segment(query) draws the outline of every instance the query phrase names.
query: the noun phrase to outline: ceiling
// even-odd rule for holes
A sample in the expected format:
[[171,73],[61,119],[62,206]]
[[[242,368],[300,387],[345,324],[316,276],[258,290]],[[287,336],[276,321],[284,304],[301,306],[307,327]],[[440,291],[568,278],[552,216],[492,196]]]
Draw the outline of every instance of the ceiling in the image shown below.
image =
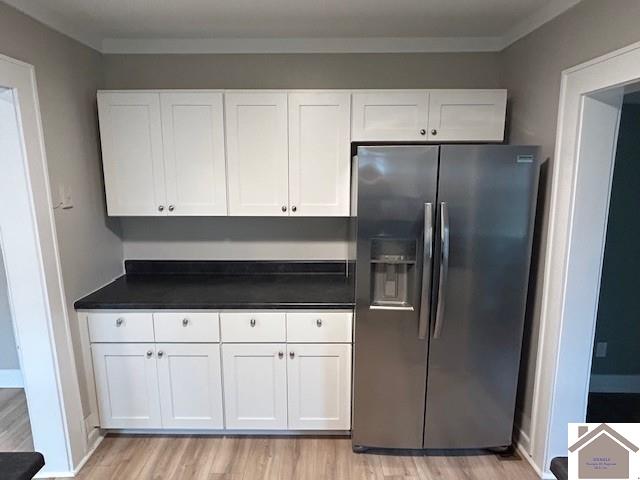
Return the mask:
[[580,0],[54,0],[4,0],[9,4],[62,32],[104,52],[201,52],[336,51],[497,51],[576,4]]

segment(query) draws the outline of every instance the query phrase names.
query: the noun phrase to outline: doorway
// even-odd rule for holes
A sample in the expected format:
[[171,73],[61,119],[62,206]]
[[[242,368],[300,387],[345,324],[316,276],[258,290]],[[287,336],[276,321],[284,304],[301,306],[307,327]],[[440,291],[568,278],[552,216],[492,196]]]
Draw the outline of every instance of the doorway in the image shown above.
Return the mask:
[[640,206],[640,91],[624,95],[623,100],[612,183],[596,323],[587,412],[587,421],[593,423],[608,422],[625,423],[640,422],[640,357],[637,352],[640,339],[640,296],[636,293],[637,273],[640,269],[640,218],[637,211]]

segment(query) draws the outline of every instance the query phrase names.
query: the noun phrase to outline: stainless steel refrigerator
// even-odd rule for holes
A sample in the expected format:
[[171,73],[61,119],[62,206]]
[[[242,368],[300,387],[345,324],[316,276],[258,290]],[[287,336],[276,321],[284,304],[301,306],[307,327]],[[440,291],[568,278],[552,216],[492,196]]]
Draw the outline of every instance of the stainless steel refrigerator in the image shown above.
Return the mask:
[[539,167],[537,147],[490,145],[413,146],[362,146],[357,149],[356,211],[357,221],[356,304],[354,362],[354,393],[352,437],[354,451],[370,447],[415,449],[428,448],[439,449],[503,447],[511,444],[531,250]]

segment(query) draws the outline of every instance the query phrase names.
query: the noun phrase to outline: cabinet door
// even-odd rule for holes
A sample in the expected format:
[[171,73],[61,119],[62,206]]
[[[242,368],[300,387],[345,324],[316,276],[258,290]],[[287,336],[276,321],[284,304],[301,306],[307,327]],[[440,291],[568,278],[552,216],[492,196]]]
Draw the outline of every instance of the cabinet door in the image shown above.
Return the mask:
[[169,92],[160,94],[161,104],[165,170],[166,174],[167,209],[170,215],[226,215],[226,174],[223,123],[223,108],[222,93],[214,92]]
[[219,344],[157,344],[157,362],[162,419],[162,427],[167,428],[206,429],[223,429],[222,384]]
[[494,141],[498,142],[503,141],[504,137],[507,91],[503,90],[431,90],[430,94],[429,111],[429,141]]
[[348,216],[350,195],[350,94],[337,92],[327,93],[289,93],[289,190],[291,215],[302,216]]
[[139,92],[98,92],[98,105],[103,164],[108,214],[114,216],[153,216],[166,214],[165,195],[165,184],[159,94]]
[[229,215],[264,216],[288,216],[288,149],[287,126],[287,94],[283,92],[232,92],[225,94],[225,103],[227,152],[229,207]]
[[351,421],[351,344],[288,344],[288,424],[290,429],[349,430]]
[[425,141],[428,115],[428,93],[423,90],[407,90],[403,91],[353,92],[352,141],[371,141],[375,140],[388,141]]
[[224,344],[222,347],[226,429],[266,429],[275,430],[287,428],[287,401],[285,344]]
[[161,420],[156,361],[154,344],[91,344],[100,418],[100,427],[105,428],[161,428]]

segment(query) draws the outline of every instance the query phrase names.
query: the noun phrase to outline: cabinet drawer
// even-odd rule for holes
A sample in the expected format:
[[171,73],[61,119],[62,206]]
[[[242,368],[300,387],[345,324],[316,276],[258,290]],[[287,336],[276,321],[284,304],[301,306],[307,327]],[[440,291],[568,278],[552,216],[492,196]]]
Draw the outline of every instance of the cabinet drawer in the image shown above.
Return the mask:
[[155,333],[155,340],[158,342],[175,342],[194,343],[219,342],[219,317],[217,312],[168,312],[166,313],[153,313],[153,321]]
[[88,318],[90,341],[94,343],[99,342],[154,342],[154,336],[152,313],[139,313],[117,312],[115,313],[89,313]]
[[221,325],[221,336],[222,342],[283,342],[286,340],[285,313],[243,313],[220,313]]
[[287,313],[287,342],[314,343],[350,343],[352,340],[352,312],[300,312],[300,313]]

